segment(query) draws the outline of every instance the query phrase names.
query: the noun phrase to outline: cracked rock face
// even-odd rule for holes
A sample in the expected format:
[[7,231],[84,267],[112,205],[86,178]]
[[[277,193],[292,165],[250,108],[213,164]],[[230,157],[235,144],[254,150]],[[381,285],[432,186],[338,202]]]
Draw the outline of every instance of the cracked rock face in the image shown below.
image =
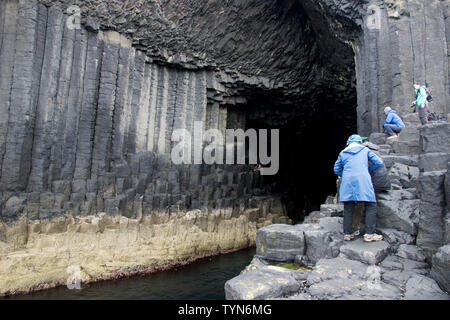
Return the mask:
[[[188,212],[223,213],[226,220],[247,214],[244,224],[254,237],[257,228],[275,222],[287,223],[286,211],[296,212],[299,221],[311,207],[311,200],[316,206],[334,187],[334,178],[324,171],[349,134],[378,132],[384,117],[382,110],[388,103],[405,114],[413,97],[411,82],[418,79],[433,89],[435,112],[448,114],[448,40],[448,1],[377,1],[376,30],[367,25],[370,1],[344,0],[249,0],[176,0],[131,1],[79,0],[9,0],[0,2],[0,205],[5,255],[27,244],[26,231],[29,224],[92,216],[103,211],[110,217],[138,220],[150,216],[154,224],[169,223],[170,217]],[[194,121],[203,121],[203,129],[283,128],[281,173],[274,181],[267,183],[250,166],[174,166],[170,161],[171,135],[175,129],[193,130]],[[418,177],[418,171],[404,166],[417,166],[418,156],[400,154],[420,151],[438,153],[436,146],[448,146],[439,134],[449,128],[442,125],[431,125],[424,129],[420,142],[413,136],[392,144],[392,151],[398,154],[385,161],[387,168],[399,161],[404,165],[395,167],[399,188],[411,188],[416,181],[426,185],[427,172]],[[406,191],[395,196],[410,202],[398,206],[397,199],[386,199],[381,207],[391,217],[384,221],[387,228],[394,227],[413,235],[417,233],[430,256],[443,242],[431,242],[428,222],[436,226],[444,211],[418,219],[417,208],[428,209],[424,203],[417,204],[413,194]],[[302,254],[303,261],[317,262],[321,257],[337,257],[340,245],[337,212],[326,212],[318,231],[309,226],[302,233],[311,244]],[[191,228],[212,231],[220,229],[220,219],[211,224],[201,216],[190,220],[183,232]],[[69,5],[78,5],[81,12],[81,25],[72,30],[67,24]],[[298,168],[318,168],[311,179],[303,177]],[[426,170],[441,166],[445,159],[440,158]],[[301,157],[305,150],[323,157]],[[268,193],[282,193],[285,204]],[[53,227],[42,232],[43,237],[61,228]],[[395,235],[401,238],[397,243],[410,242],[403,235]]]

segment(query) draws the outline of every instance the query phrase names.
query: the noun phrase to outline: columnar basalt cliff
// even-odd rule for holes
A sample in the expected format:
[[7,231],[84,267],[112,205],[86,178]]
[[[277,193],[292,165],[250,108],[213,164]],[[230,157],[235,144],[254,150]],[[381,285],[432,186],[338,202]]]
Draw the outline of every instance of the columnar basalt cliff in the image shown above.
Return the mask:
[[[153,270],[187,262],[199,257],[234,250],[254,244],[257,228],[273,223],[299,221],[334,190],[334,177],[328,170],[346,137],[357,130],[364,135],[379,130],[385,105],[390,104],[405,112],[413,98],[411,84],[413,80],[425,81],[433,90],[435,112],[448,113],[448,74],[449,1],[391,0],[380,1],[290,0],[135,1],[103,0],[2,0],[0,8],[0,294],[18,292],[64,283],[69,266],[81,267],[86,282]],[[263,176],[250,165],[174,165],[170,160],[172,132],[177,129],[193,130],[195,121],[203,121],[203,129],[252,128],[280,128],[280,172],[274,177]],[[377,5],[379,28],[369,28],[367,21],[370,5]],[[81,15],[80,24],[74,18],[78,11]]]

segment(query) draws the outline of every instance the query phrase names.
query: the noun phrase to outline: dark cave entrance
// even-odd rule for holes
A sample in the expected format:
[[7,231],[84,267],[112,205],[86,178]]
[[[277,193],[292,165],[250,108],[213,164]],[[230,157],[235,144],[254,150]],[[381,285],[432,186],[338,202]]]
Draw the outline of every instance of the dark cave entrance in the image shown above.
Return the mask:
[[353,101],[347,101],[343,104],[338,102],[337,96],[329,95],[324,95],[317,99],[314,105],[298,101],[290,101],[282,100],[268,92],[260,92],[252,95],[245,107],[245,129],[279,129],[280,135],[280,165],[278,173],[273,176],[263,176],[263,184],[269,186],[272,193],[279,194],[286,207],[288,215],[295,223],[302,222],[305,216],[311,212],[317,210],[327,197],[336,193],[336,176],[333,171],[333,166],[339,153],[343,148],[349,135],[357,132],[356,119],[356,89],[350,89],[355,91]]

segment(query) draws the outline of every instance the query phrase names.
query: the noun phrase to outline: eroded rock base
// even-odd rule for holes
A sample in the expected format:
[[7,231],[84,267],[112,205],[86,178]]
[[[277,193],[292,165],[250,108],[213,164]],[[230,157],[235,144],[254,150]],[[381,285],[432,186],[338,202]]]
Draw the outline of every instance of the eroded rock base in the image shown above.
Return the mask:
[[257,228],[274,223],[289,223],[289,219],[282,214],[269,212],[262,204],[260,209],[244,209],[238,213],[231,208],[206,211],[197,210],[175,213],[170,216],[163,212],[132,219],[121,216],[112,217],[102,213],[94,216],[78,217],[66,216],[47,221],[28,222],[25,218],[12,225],[0,224],[0,232],[6,236],[5,241],[0,241],[0,294],[26,293],[35,290],[48,288],[58,285],[65,285],[67,280],[76,270],[80,271],[81,281],[88,282],[109,279],[167,269],[173,266],[189,263],[199,258],[233,251],[254,245]]

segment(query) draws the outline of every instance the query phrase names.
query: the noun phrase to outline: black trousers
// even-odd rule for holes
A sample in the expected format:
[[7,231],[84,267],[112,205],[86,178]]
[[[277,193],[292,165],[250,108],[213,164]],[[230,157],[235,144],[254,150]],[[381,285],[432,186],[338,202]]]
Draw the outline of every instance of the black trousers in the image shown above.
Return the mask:
[[[365,206],[365,222],[366,234],[371,234],[375,233],[376,226],[377,202],[364,202]],[[356,206],[358,202],[350,201],[344,203],[344,234],[351,234],[354,232],[353,227],[353,214]]]

